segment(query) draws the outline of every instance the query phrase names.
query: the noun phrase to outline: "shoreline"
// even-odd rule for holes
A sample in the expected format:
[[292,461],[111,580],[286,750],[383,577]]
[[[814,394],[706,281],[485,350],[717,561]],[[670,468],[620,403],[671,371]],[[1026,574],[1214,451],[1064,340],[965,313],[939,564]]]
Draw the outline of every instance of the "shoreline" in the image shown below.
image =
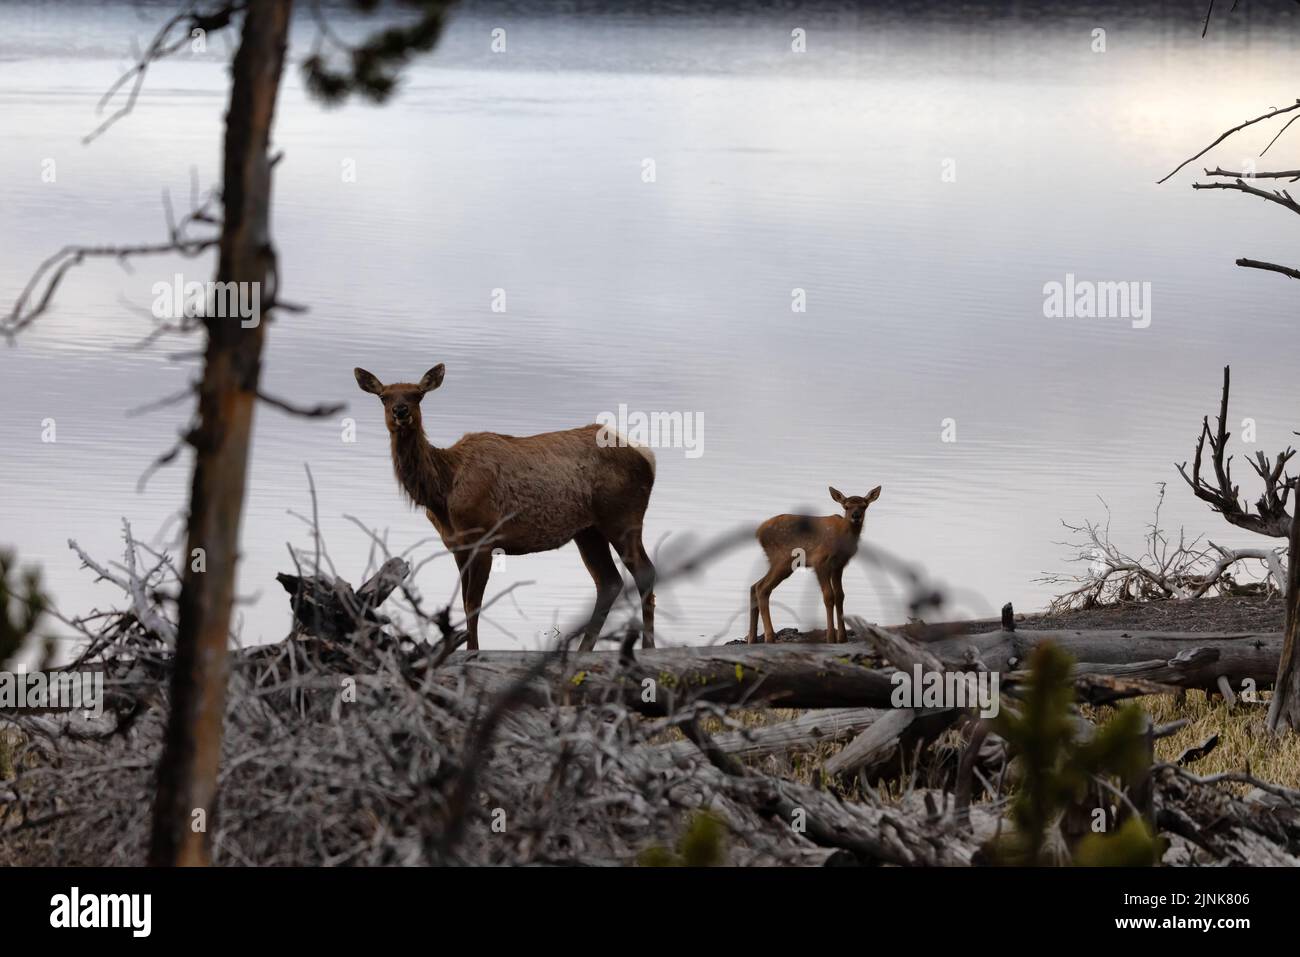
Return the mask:
[[[1017,628],[1027,630],[1090,630],[1172,632],[1281,632],[1285,626],[1285,602],[1282,596],[1252,596],[1149,600],[1100,606],[1094,608],[1053,613],[1046,612],[1016,613],[1014,620]],[[962,634],[978,634],[1000,630],[1002,621],[997,618],[927,622],[930,627]],[[825,629],[802,631],[793,627],[778,629],[775,643],[824,643]],[[888,631],[907,631],[914,623],[881,625]],[[745,643],[744,635],[721,644],[732,645]]]

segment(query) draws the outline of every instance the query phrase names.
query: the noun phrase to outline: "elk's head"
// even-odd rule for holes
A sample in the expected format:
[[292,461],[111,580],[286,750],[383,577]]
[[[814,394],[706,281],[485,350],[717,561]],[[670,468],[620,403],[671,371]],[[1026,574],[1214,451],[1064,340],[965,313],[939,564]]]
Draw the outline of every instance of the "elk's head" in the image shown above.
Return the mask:
[[864,496],[845,496],[832,486],[828,489],[833,500],[844,508],[844,517],[855,527],[860,527],[863,523],[868,506],[881,496],[882,486],[877,486]]
[[440,363],[432,368],[416,383],[396,383],[384,385],[372,373],[360,368],[354,368],[354,375],[360,388],[364,391],[378,396],[383,404],[387,429],[395,436],[407,432],[417,435],[422,434],[421,401],[427,393],[441,386],[446,368]]

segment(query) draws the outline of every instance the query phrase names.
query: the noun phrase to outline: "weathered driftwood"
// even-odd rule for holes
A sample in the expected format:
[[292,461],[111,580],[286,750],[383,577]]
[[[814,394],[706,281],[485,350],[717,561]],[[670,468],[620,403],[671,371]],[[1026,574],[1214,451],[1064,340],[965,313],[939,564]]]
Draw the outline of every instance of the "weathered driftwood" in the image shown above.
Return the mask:
[[[802,655],[793,648],[772,649],[771,657],[752,661],[743,651],[732,654],[702,649],[658,649],[642,654],[627,668],[617,662],[614,655],[597,652],[565,656],[539,652],[477,652],[473,658],[456,652],[434,671],[432,681],[448,689],[472,684],[482,695],[503,691],[518,681],[524,682],[523,701],[540,706],[575,706],[614,700],[647,715],[662,715],[689,700],[725,704],[803,709],[893,709],[895,668],[872,666],[874,658],[846,653],[841,646],[802,646]],[[1075,683],[1080,699],[1094,705],[1145,695],[1167,694],[1200,684],[1175,680],[1160,683],[1120,674],[1091,673],[1087,664],[1079,668]],[[262,660],[270,668],[289,668],[283,643],[247,649],[239,657]],[[331,657],[312,656],[319,663],[335,662],[337,669],[352,674],[365,667],[366,658],[342,654]],[[428,679],[428,655],[414,654],[411,679],[418,683]],[[1130,667],[1140,673],[1170,670],[1167,662],[1146,662],[1133,666],[1095,666],[1120,671]],[[1029,676],[1025,671],[1003,673],[1002,687],[1009,690]],[[345,643],[331,643],[335,652],[348,647]]]
[[[881,657],[860,642],[846,645],[738,645],[660,649],[642,652],[624,666],[613,653],[597,651],[563,656],[542,652],[492,651],[452,654],[442,672],[444,680],[470,680],[496,689],[538,670],[545,655],[552,659],[551,667],[532,679],[529,697],[551,704],[576,704],[613,697],[645,713],[664,713],[665,697],[798,708],[892,707],[895,688],[892,668],[882,667]],[[948,670],[984,667],[1002,673],[1007,686],[1022,678],[1027,653],[1040,641],[1062,638],[1065,649],[1092,655],[1076,664],[1079,688],[1087,700],[1098,702],[1183,688],[1215,689],[1221,674],[1239,688],[1249,679],[1257,689],[1268,688],[1276,668],[1281,636],[1262,634],[1236,636],[1179,634],[1133,636],[1116,632],[1016,632],[986,642],[983,635],[924,648]]]
[[963,715],[957,709],[893,709],[883,718],[866,729],[848,745],[826,761],[822,769],[829,775],[847,776],[862,772],[871,780],[901,772],[915,761],[918,751],[923,750]]
[[1198,864],[1266,866],[1300,866],[1300,793],[1269,785],[1266,790],[1258,788],[1245,800],[1213,785],[1221,781],[1247,777],[1242,775],[1221,775],[1210,778],[1199,778],[1179,768],[1163,765],[1153,773],[1156,824],[1161,831],[1176,837],[1175,844],[1165,858],[1166,863],[1190,865]]
[[[961,713],[953,708],[926,709],[896,708],[888,716],[864,731],[823,765],[829,775],[848,775],[862,771],[871,779],[903,770],[907,761],[957,721]],[[882,629],[856,617],[847,619],[856,635],[866,640],[884,660],[909,675],[944,672],[946,665],[926,649],[898,633]]]
[[553,653],[501,651],[458,652],[450,656],[433,678],[448,687],[470,682],[487,690],[501,690],[523,680],[527,701],[549,705],[575,705],[613,700],[646,714],[666,714],[690,700],[796,708],[890,708],[894,687],[889,673],[876,667],[877,659],[861,646],[828,645],[758,646],[734,645],[728,646],[657,649],[639,652],[634,661],[623,664],[615,653],[589,652],[561,656]]
[[[1082,672],[1105,673],[1098,665],[1144,666],[1132,676],[1188,688],[1214,688],[1220,675],[1226,676],[1238,688],[1249,678],[1259,688],[1270,686],[1274,679],[1282,644],[1282,634],[1263,632],[1231,633],[1183,633],[1099,630],[1018,630],[1013,632],[1001,631],[938,640],[924,645],[926,651],[950,665],[974,660],[995,671],[1011,671],[1023,666],[1034,647],[1042,642],[1051,641],[1078,661]],[[1169,666],[1161,671],[1150,663],[1164,662]]]
[[[712,743],[723,752],[744,759],[753,759],[776,753],[785,753],[812,748],[820,744],[835,742],[859,733],[881,718],[896,712],[878,709],[848,708],[844,709],[815,709],[790,720],[770,725],[727,732],[715,736]],[[653,746],[677,759],[698,752],[697,745],[690,741],[679,741]]]
[[275,577],[289,594],[297,626],[304,632],[315,637],[340,640],[365,629],[367,624],[377,626],[388,623],[386,619],[375,611],[411,572],[408,563],[399,558],[389,558],[374,575],[354,591],[349,583],[339,578],[329,579],[318,576],[300,576],[282,573]]
[[899,669],[910,674],[918,667],[923,672],[945,671],[945,664],[924,646],[916,643],[899,633],[880,628],[851,615],[846,622],[860,639],[864,639],[885,660]]

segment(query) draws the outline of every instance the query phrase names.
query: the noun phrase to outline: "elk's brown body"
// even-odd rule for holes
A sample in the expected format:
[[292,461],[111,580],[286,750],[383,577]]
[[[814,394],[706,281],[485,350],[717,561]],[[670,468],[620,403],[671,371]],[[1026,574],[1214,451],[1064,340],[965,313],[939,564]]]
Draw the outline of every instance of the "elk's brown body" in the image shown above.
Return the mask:
[[459,565],[470,650],[478,648],[478,614],[495,550],[514,555],[557,549],[574,540],[598,590],[595,607],[585,629],[581,648],[591,649],[623,585],[609,550],[613,547],[635,579],[642,603],[643,647],[653,647],[654,568],[642,544],[641,529],[655,478],[654,456],[648,449],[628,444],[598,425],[523,437],[484,432],[467,434],[447,449],[437,448],[425,437],[420,410],[421,399],[441,384],[445,370],[440,363],[416,383],[383,384],[365,369],[353,370],[361,389],[379,396],[384,405],[395,475],[403,491],[414,504],[423,508]]
[[844,515],[816,516],[785,514],[770,518],[759,526],[756,536],[769,561],[769,571],[750,590],[748,643],[757,642],[757,619],[761,611],[767,642],[776,638],[770,612],[770,596],[773,590],[799,567],[809,567],[816,573],[822,593],[827,619],[827,640],[832,642],[848,640],[844,623],[842,574],[844,568],[857,552],[867,507],[879,497],[882,488],[878,486],[865,496],[845,496],[833,487],[829,489],[832,499],[844,507]]

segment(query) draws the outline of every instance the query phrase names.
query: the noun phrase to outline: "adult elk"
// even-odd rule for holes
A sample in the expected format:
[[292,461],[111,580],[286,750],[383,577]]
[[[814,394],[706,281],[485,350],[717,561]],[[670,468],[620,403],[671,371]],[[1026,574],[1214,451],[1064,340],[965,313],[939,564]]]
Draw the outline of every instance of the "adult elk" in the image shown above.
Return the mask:
[[[805,566],[813,568],[820,585],[827,618],[827,641],[848,641],[844,622],[842,574],[845,566],[857,551],[867,508],[880,496],[882,489],[878,486],[865,496],[845,496],[833,487],[828,488],[832,499],[843,507],[844,515],[814,516],[783,514],[769,519],[759,526],[756,535],[769,561],[769,571],[750,588],[748,643],[757,641],[757,620],[761,611],[767,642],[775,641],[775,635],[770,612],[770,596],[775,587],[791,575],[795,567]],[[838,614],[838,630],[835,619]]]
[[610,554],[611,545],[635,579],[642,605],[643,647],[652,648],[655,570],[642,544],[641,530],[655,476],[654,454],[597,424],[525,437],[483,432],[466,434],[450,448],[436,448],[424,435],[420,401],[443,382],[445,366],[438,363],[416,383],[384,384],[361,367],[353,371],[361,390],[378,396],[383,403],[396,479],[408,498],[424,510],[458,564],[470,651],[478,648],[479,612],[495,549],[514,555],[552,550],[574,541],[597,587],[596,604],[585,628],[581,648],[591,650],[622,587],[622,578]]

